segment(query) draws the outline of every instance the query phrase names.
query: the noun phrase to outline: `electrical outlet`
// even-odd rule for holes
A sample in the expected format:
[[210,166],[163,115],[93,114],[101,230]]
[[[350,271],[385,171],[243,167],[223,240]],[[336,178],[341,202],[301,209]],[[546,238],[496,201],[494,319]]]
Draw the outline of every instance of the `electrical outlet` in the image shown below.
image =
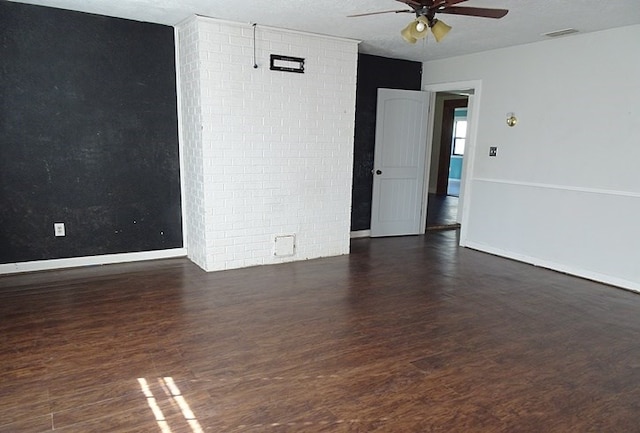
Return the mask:
[[496,157],[497,155],[497,147],[492,146],[492,147],[489,148],[489,156],[492,157]]
[[61,237],[66,236],[65,228],[65,224],[60,222],[61,223],[54,223],[54,235],[57,237]]

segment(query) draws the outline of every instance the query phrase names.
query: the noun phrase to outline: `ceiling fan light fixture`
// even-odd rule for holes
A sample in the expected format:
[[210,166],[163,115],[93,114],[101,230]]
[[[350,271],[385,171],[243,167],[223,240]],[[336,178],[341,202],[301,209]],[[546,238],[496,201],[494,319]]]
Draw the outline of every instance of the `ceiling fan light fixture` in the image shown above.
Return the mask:
[[452,28],[452,27],[437,19],[434,19],[431,24],[431,30],[437,42],[440,42]]
[[413,21],[408,26],[410,34],[416,40],[425,38],[428,34],[428,20],[423,16],[419,16]]
[[[442,13],[478,17],[498,19],[504,17],[510,11],[507,9],[503,9],[468,6],[456,6],[459,4],[468,0],[395,0],[408,6],[410,9],[380,11],[353,15],[349,15],[349,17],[356,17],[392,13],[414,13],[417,17],[404,28],[400,31],[404,40],[408,43],[414,44],[420,39],[426,38],[430,29],[438,43],[448,34],[452,27],[434,17],[438,13]],[[557,32],[564,35],[564,30]]]
[[428,21],[422,16],[421,16],[416,19],[416,22],[415,27],[416,31],[421,33],[427,29],[428,29]]
[[411,23],[401,30],[401,34],[403,38],[407,43],[414,44],[418,41],[417,40],[416,38],[412,36],[411,30],[413,23],[413,22]]

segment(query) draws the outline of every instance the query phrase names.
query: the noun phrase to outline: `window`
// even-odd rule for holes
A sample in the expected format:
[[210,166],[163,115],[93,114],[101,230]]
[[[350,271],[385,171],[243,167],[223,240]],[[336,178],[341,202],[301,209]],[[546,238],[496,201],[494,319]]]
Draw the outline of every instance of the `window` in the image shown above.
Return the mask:
[[467,122],[466,117],[457,118],[457,116],[454,120],[454,125],[452,143],[452,155],[464,155],[465,146],[467,131]]

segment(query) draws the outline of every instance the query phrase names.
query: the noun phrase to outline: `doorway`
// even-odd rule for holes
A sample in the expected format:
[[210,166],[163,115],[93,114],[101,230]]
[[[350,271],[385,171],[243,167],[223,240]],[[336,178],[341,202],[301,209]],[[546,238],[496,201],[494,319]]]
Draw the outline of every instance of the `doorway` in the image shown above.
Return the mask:
[[[461,96],[466,96],[468,100],[467,114],[468,128],[460,180],[459,200],[455,211],[451,211],[456,215],[455,219],[460,228],[459,237],[459,245],[466,246],[466,221],[468,221],[468,211],[471,194],[471,183],[466,173],[471,173],[475,154],[475,137],[477,133],[477,120],[475,114],[480,103],[480,80],[429,85],[425,85],[422,92],[417,93],[427,92],[429,96],[429,105],[427,127],[431,131],[437,123],[434,119],[437,93],[449,93]],[[426,165],[422,171],[424,180],[422,191],[422,205],[420,209],[414,209],[419,216],[420,227],[417,235],[426,233],[430,186],[432,177],[437,175],[437,170],[431,170],[432,164],[438,164],[439,156],[435,157],[432,152],[434,145],[433,135],[430,131],[427,135],[425,146],[427,151],[423,153]],[[380,172],[381,176],[385,171],[379,168],[374,167],[372,174]],[[404,207],[394,207],[394,209],[404,209]]]
[[428,191],[428,202],[426,230],[441,230],[460,229],[458,206],[462,179],[464,156],[467,139],[467,114],[469,98],[468,92],[437,92],[435,96],[434,117],[432,133],[431,168]]
[[[444,99],[442,111],[441,133],[438,160],[436,194],[459,197],[465,146],[466,142],[468,96],[461,97],[456,95],[456,99]],[[444,97],[448,98],[450,94],[443,94]]]
[[[429,115],[430,132],[427,148],[429,152],[428,159],[429,168],[427,176],[427,186],[424,192],[424,204],[423,209],[426,216],[423,220],[425,232],[431,219],[429,213],[433,214],[438,211],[429,210],[426,205],[437,206],[438,197],[453,197],[436,194],[440,159],[441,133],[434,138],[435,129],[442,126],[442,111],[444,107],[444,99],[467,99],[467,128],[460,177],[460,188],[458,198],[451,200],[442,208],[448,219],[443,228],[459,228],[459,245],[466,246],[467,230],[467,224],[472,193],[472,170],[476,147],[476,137],[478,126],[477,112],[480,104],[481,82],[476,80],[426,85],[422,89],[431,92],[431,104],[433,108]],[[447,174],[447,182],[448,184],[448,169],[443,172]],[[437,103],[438,96],[442,102]]]

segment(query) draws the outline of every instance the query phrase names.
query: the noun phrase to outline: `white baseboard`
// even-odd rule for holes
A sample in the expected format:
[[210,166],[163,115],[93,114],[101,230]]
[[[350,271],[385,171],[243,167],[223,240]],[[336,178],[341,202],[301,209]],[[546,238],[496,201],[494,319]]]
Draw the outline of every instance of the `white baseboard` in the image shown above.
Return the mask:
[[590,280],[636,292],[640,292],[640,283],[618,278],[608,275],[577,268],[534,257],[492,247],[480,243],[466,242],[463,246],[469,248],[533,265],[574,276]]
[[112,264],[117,263],[132,262],[167,258],[182,257],[187,255],[187,248],[176,248],[174,249],[128,253],[113,254],[94,256],[68,258],[25,262],[6,264],[0,264],[0,274],[6,274],[47,270],[86,266]]
[[351,239],[359,238],[370,237],[371,235],[371,231],[369,230],[360,230],[358,231],[351,231],[350,236]]

